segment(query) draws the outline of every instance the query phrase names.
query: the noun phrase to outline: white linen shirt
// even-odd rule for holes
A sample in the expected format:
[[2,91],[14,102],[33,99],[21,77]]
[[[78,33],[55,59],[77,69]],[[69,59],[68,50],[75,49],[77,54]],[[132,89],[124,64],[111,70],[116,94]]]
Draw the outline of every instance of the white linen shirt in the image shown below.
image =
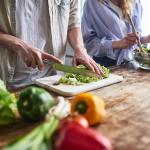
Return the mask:
[[[66,52],[67,36],[68,30],[75,28],[80,28],[80,9],[79,4],[80,0],[43,0],[45,1],[39,0],[11,0],[1,0],[0,7],[0,31],[1,31],[14,36],[19,36],[25,40],[25,42],[32,44],[33,46],[37,46],[37,48],[41,48],[41,50],[48,51],[48,53],[53,54],[64,62]],[[17,54],[14,49],[10,48],[3,47],[2,48],[0,44],[0,78],[6,82],[7,88],[12,88],[10,83],[14,83],[16,87],[20,85],[19,79],[20,81],[20,75],[18,79],[16,72],[19,71],[20,63]],[[40,14],[43,10],[47,16],[46,10],[48,13],[47,20],[49,27],[49,31],[47,29],[41,29],[41,24],[46,26],[44,22],[39,22],[45,20],[47,17]],[[42,73],[40,72],[36,73],[36,69],[34,75],[30,81],[32,81],[41,76],[46,76],[48,70]],[[16,8],[21,6],[18,6],[18,2],[24,2],[25,6],[26,12],[20,8],[20,12],[17,13]],[[20,31],[18,30],[22,28],[15,29],[20,26],[23,25],[24,26],[24,30]],[[44,10],[40,7],[45,6],[47,2],[48,7]],[[33,37],[37,37],[35,36],[40,35],[40,37],[33,39]],[[31,68],[27,72],[28,79],[30,78],[28,72]],[[16,20],[18,15],[20,19],[21,20]],[[21,14],[24,18],[26,19],[21,19]],[[34,26],[37,22],[39,26]],[[47,35],[48,32],[50,32],[49,37]],[[27,82],[26,85],[30,82]],[[22,20],[24,23],[22,24]],[[29,26],[29,24],[33,26]],[[47,30],[47,34],[46,31]]]
[[[25,41],[26,43],[30,44],[35,47],[50,54],[52,54],[52,41],[50,35],[50,22],[49,18],[48,1],[46,0],[43,1],[39,0],[16,0],[16,36],[21,39]],[[43,71],[39,71],[38,68],[32,69],[34,68],[28,67],[27,67],[22,58],[18,56],[17,58],[14,76],[12,81],[8,83],[10,87],[14,89],[20,87],[30,84],[34,83],[34,80],[44,76],[53,75],[52,71],[53,72],[50,65],[45,65],[45,69]]]

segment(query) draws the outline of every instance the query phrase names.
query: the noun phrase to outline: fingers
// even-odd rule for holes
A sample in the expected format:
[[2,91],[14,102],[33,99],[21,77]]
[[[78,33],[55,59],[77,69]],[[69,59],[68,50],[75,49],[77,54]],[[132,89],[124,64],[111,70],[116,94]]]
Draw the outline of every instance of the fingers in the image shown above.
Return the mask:
[[35,57],[34,58],[31,54],[30,56],[27,57],[29,58],[25,58],[24,61],[27,66],[28,67],[32,67],[34,70],[38,65],[39,70],[42,70],[44,68],[43,63],[44,62],[41,62],[39,57],[41,56]]
[[125,43],[129,46],[136,44],[137,44],[137,42],[138,36],[137,36],[133,33],[128,33],[126,37],[123,39],[125,39]]
[[30,55],[26,56],[23,57],[22,55],[24,61],[27,67],[29,67],[33,66],[34,68],[34,60],[32,56],[33,55]]
[[73,57],[72,64],[73,66],[77,66],[77,62],[75,57]]
[[137,43],[136,38],[135,40],[126,38],[125,41],[126,45],[130,46],[133,45]]
[[63,62],[59,59],[52,55],[46,53],[42,53],[42,60],[45,60],[46,59],[53,62],[63,64]]
[[91,64],[93,67],[96,73],[98,73],[100,75],[104,76],[104,72],[102,68],[101,68],[99,64],[98,64],[91,58],[90,57]]
[[36,63],[38,66],[39,70],[43,70],[44,68],[44,64],[42,58],[42,54],[39,52],[35,54]]
[[46,59],[53,62],[59,63],[63,63],[63,62],[54,56],[51,55],[41,51],[39,49],[35,48],[32,46],[25,43],[24,43],[20,52],[20,54],[23,59],[25,63],[28,67],[36,68],[38,65],[39,70],[43,70],[44,69],[44,65],[43,60]]
[[88,69],[94,72],[95,72],[95,70],[93,66],[93,64],[91,64],[91,63],[87,61],[81,60],[80,62],[85,65]]
[[137,31],[136,33],[134,32],[130,33],[128,33],[127,36],[128,37],[132,40],[136,41],[140,39],[140,35]]
[[104,75],[104,73],[102,69],[91,57],[87,55],[86,58],[87,59],[79,58],[73,58],[73,65],[76,66],[78,61],[79,63],[84,65],[90,70],[97,73],[98,74],[102,76]]
[[34,69],[37,67],[36,62],[35,60],[32,60],[31,67]]

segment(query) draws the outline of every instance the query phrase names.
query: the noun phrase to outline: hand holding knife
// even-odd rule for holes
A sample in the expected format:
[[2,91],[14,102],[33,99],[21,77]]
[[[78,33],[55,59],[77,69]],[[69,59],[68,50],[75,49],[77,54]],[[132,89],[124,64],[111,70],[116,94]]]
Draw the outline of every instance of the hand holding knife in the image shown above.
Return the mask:
[[44,62],[53,66],[51,67],[55,70],[62,71],[63,72],[77,74],[85,76],[96,77],[102,77],[100,75],[96,73],[89,70],[87,70],[80,68],[75,67],[63,64],[53,63],[50,62],[46,60]]

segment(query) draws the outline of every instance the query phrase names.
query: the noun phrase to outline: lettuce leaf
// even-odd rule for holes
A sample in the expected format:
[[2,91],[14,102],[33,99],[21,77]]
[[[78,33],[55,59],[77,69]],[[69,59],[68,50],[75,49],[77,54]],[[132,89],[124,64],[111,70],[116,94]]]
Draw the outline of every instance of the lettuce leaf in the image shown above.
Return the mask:
[[0,82],[0,125],[4,125],[9,124],[15,122],[15,112],[17,108],[16,103],[16,99],[14,95],[15,94],[12,94],[8,91],[7,90],[5,85],[3,81],[1,79]]
[[[99,66],[102,67],[102,68],[104,72],[104,77],[92,77],[86,76],[75,74],[70,73],[66,73],[65,76],[61,77],[59,81],[59,83],[70,85],[80,85],[84,83],[86,83],[95,82],[104,78],[107,78],[108,77],[110,72],[108,68],[104,67],[105,66]],[[83,65],[78,65],[77,68],[85,69],[85,70],[88,68]]]

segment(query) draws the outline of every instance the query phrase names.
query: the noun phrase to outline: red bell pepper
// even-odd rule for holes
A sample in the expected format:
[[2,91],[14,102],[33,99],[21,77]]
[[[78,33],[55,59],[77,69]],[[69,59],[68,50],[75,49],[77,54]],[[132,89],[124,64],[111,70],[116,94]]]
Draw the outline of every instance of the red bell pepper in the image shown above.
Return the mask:
[[55,144],[55,149],[58,150],[112,150],[112,148],[111,144],[108,139],[103,136],[99,133],[95,132],[93,129],[87,128],[86,128],[75,122],[71,122],[65,127],[61,128],[60,132],[57,138],[57,140]]

